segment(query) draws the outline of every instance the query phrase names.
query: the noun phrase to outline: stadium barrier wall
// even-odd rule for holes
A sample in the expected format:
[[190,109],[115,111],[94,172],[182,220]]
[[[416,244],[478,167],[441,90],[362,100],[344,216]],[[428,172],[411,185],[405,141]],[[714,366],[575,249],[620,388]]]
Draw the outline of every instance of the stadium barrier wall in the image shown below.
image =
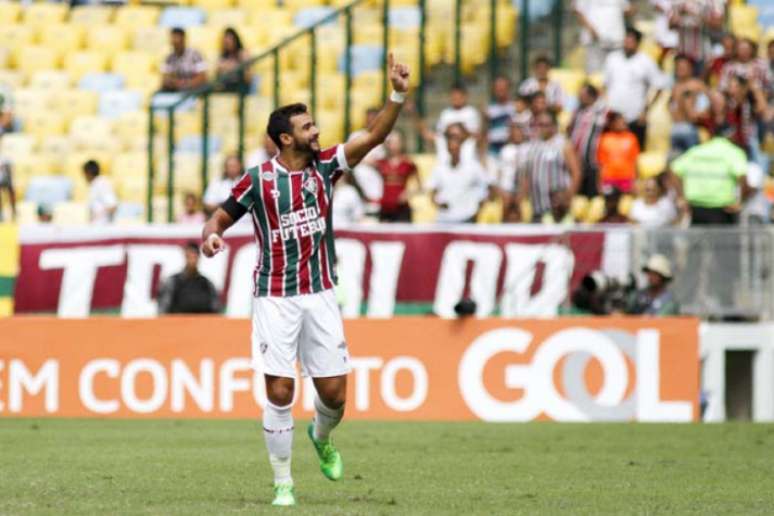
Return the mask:
[[[451,321],[434,318],[407,317],[387,320],[358,319],[345,322],[352,367],[349,383],[347,417],[355,419],[394,420],[477,420],[511,422],[538,420],[691,422],[699,420],[698,320],[690,318],[649,319],[637,318],[568,318],[549,320],[470,319]],[[42,416],[144,418],[257,418],[266,397],[260,371],[261,366],[250,359],[250,322],[212,317],[165,317],[145,320],[104,317],[76,320],[41,317],[17,317],[0,320],[0,417]],[[295,415],[306,418],[312,416],[313,390],[310,379],[304,379],[296,393]]]

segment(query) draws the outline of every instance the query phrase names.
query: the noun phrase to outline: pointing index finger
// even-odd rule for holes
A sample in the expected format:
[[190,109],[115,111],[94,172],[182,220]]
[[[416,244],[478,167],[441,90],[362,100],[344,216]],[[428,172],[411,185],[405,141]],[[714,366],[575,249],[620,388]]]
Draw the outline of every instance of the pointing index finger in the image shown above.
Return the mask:
[[388,69],[391,70],[394,68],[394,57],[392,52],[389,52],[388,55]]

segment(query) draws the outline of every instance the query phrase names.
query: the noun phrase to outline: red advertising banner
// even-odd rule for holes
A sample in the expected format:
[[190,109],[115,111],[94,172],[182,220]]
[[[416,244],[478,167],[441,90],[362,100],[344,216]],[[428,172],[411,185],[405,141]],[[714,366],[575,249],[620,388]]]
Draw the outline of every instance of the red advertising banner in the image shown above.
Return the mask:
[[[578,421],[654,421],[687,422],[697,420],[699,391],[698,320],[687,318],[569,318],[550,320],[448,320],[407,317],[380,321],[362,319],[345,322],[353,369],[348,382],[347,417],[356,419],[528,421],[535,420]],[[137,320],[99,317],[83,320],[19,317],[0,320],[0,416],[243,418],[257,417],[266,399],[262,373],[251,369],[248,321],[210,317]],[[297,381],[295,414],[302,418],[311,416],[314,393],[310,380]]]
[[[476,300],[479,317],[497,313],[507,316],[553,316],[582,276],[601,267],[608,239],[603,231],[557,230],[527,226],[507,226],[492,228],[466,226],[421,228],[397,225],[337,231],[337,250],[342,308],[345,317],[367,316],[383,318],[406,312],[406,307],[419,306],[419,311],[453,316],[453,307],[464,294]],[[130,228],[22,228],[20,266],[15,295],[16,313],[56,313],[63,317],[84,317],[96,311],[119,311],[125,317],[154,317],[157,313],[155,298],[160,281],[183,269],[182,244],[200,236],[199,226],[159,226]],[[201,259],[200,269],[221,292],[227,316],[249,317],[253,269],[256,262],[256,248],[250,227],[240,226],[227,233],[228,250],[212,259]]]

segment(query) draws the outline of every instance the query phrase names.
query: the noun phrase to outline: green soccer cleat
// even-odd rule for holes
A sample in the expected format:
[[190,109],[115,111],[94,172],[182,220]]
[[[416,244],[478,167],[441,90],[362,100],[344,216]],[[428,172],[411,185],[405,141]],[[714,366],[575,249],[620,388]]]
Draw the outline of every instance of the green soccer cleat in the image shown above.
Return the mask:
[[273,506],[293,506],[296,504],[294,494],[294,488],[292,483],[281,483],[279,484],[275,484],[274,489],[275,498],[272,503]]
[[314,428],[312,423],[308,427],[308,435],[316,450],[320,463],[320,468],[323,474],[329,479],[333,481],[339,480],[342,476],[343,470],[343,462],[340,454],[333,445],[331,440],[323,441],[317,441],[314,437]]

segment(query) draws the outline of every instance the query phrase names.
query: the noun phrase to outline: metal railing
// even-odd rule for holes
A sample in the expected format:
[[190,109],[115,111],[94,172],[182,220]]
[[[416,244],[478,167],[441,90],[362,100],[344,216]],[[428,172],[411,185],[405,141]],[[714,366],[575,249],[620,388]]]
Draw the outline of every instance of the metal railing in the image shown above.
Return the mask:
[[[201,179],[202,193],[207,189],[210,145],[210,95],[217,93],[224,82],[242,76],[249,68],[271,59],[271,97],[273,108],[279,107],[281,84],[281,53],[294,43],[308,37],[309,61],[309,105],[314,117],[318,112],[317,63],[320,49],[318,34],[322,26],[343,17],[345,41],[343,51],[344,97],[342,114],[344,135],[350,134],[352,127],[352,90],[353,78],[352,53],[355,31],[353,17],[355,9],[366,4],[373,4],[373,0],[354,0],[317,20],[311,26],[301,28],[243,63],[235,69],[200,87],[180,94],[179,98],[167,105],[157,105],[152,99],[149,108],[147,160],[148,178],[146,211],[149,224],[154,221],[153,206],[154,188],[157,170],[156,157],[157,112],[166,115],[166,217],[168,222],[174,221],[175,161],[176,144],[175,137],[175,113],[183,106],[197,99],[202,100],[201,141]],[[421,118],[427,115],[426,90],[428,27],[428,8],[426,0],[416,0],[419,17],[417,40],[418,84],[414,92],[416,111]],[[482,0],[488,3],[489,13],[487,69],[490,83],[498,75],[504,72],[501,68],[502,54],[498,45],[498,4],[503,0]],[[467,0],[454,0],[453,39],[454,49],[452,63],[454,79],[463,79],[464,37],[462,14]],[[381,100],[385,101],[388,91],[386,64],[390,38],[390,0],[381,0],[382,60]],[[519,32],[522,76],[526,76],[530,51],[529,24],[530,0],[520,0],[522,13]],[[245,151],[245,98],[248,92],[243,88],[236,93],[238,117],[237,153],[242,159]],[[561,22],[562,0],[555,0],[554,7],[555,55],[558,63],[561,58]]]

